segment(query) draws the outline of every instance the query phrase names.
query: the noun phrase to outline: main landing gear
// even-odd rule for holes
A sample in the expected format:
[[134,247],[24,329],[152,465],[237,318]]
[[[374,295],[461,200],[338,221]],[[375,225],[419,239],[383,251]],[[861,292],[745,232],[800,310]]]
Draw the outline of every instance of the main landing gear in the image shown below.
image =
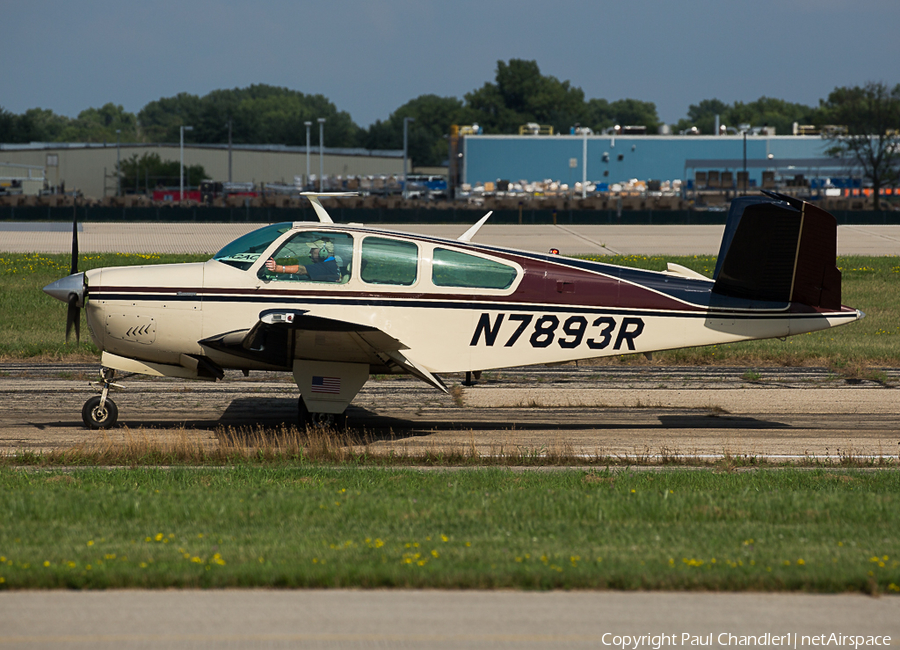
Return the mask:
[[113,383],[112,380],[115,374],[115,370],[110,368],[100,368],[100,381],[90,383],[101,388],[101,394],[90,398],[85,403],[82,409],[82,416],[85,426],[91,429],[109,429],[116,427],[118,416],[118,410],[114,401],[108,397],[109,389],[113,387],[121,388],[121,385]]
[[343,413],[338,414],[319,412],[310,412],[302,396],[298,398],[298,422],[301,430],[305,427],[329,427],[337,429],[342,429],[346,428],[347,422],[347,416]]

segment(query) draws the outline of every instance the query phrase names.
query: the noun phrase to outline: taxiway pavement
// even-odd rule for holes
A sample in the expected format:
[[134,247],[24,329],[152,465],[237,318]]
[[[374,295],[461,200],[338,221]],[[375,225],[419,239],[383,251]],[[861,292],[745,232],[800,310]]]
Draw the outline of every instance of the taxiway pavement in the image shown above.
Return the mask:
[[[552,454],[583,458],[585,462],[658,463],[665,461],[702,462],[727,456],[786,461],[879,458],[896,460],[900,449],[900,431],[895,418],[900,406],[900,370],[882,369],[879,380],[844,379],[823,369],[709,368],[608,365],[518,368],[484,374],[477,385],[465,388],[462,375],[444,377],[450,385],[459,384],[453,395],[443,394],[406,375],[368,381],[347,411],[358,441],[374,454],[400,453],[415,456],[438,452],[477,452],[485,457],[510,452]],[[215,384],[167,378],[148,379],[137,376],[116,380],[126,388],[113,393],[122,427],[101,433],[84,429],[80,416],[82,404],[96,392],[88,383],[95,378],[96,365],[0,364],[0,453],[37,452],[112,443],[150,442],[163,445],[188,443],[206,448],[233,443],[234,433],[262,427],[274,432],[297,424],[297,390],[289,373],[227,373],[226,380]]]
[[896,648],[900,637],[900,598],[842,595],[731,593],[565,592],[506,592],[414,590],[191,590],[168,591],[111,590],[91,592],[53,591],[0,593],[0,647],[43,649],[78,649],[165,648],[169,649],[270,648],[397,648],[464,650],[562,648],[596,648],[652,650],[655,635],[661,648],[736,647],[740,645],[773,646],[772,635],[778,635],[778,646],[810,650],[812,636],[851,635],[876,636]]
[[[563,255],[717,255],[724,227],[719,225],[496,225],[486,223],[474,238],[475,243],[546,253],[550,247],[558,248]],[[260,223],[87,223],[80,224],[79,248],[82,253],[133,253],[212,254],[234,239],[264,225]],[[27,253],[68,253],[71,249],[71,224],[38,222],[26,223],[0,223],[0,252]],[[846,225],[838,227],[838,255],[900,255],[900,225]],[[384,225],[375,228],[455,239],[468,229],[465,225],[424,224]]]

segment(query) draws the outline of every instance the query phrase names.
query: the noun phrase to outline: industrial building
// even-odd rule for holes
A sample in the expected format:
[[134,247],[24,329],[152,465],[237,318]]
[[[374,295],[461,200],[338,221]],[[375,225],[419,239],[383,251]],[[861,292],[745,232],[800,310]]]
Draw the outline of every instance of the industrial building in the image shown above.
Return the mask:
[[[861,172],[848,166],[848,161],[827,156],[828,141],[816,135],[777,136],[765,131],[750,135],[534,135],[486,135],[463,129],[450,167],[451,199],[478,196],[536,197],[596,195],[605,196],[623,189],[626,195],[653,193],[690,199],[690,192],[709,192],[726,200],[730,190],[807,188],[819,196],[837,196],[861,185]],[[215,182],[252,183],[261,190],[265,184],[309,185],[309,175],[318,178],[321,169],[327,180],[324,189],[353,189],[368,194],[398,194],[404,169],[413,170],[411,160],[404,165],[403,151],[325,148],[321,163],[318,148],[292,147],[277,145],[184,145],[184,165],[200,165]],[[138,179],[138,186],[117,188],[116,162],[155,153],[164,161],[178,161],[182,153],[178,144],[115,144],[34,143],[18,145],[0,144],[0,180],[12,193],[34,194],[62,189],[95,199],[128,193],[143,193],[148,184]],[[198,189],[196,180],[187,179],[185,189]],[[384,180],[366,180],[374,176],[389,178],[390,192]]]
[[[402,175],[404,168],[403,150],[372,151],[361,149],[324,148],[320,164],[319,148],[291,147],[276,145],[203,145],[185,143],[183,153],[185,166],[202,165],[207,175],[217,181],[232,181],[236,183],[283,183],[293,185],[297,176],[307,181],[307,159],[310,175],[318,177],[321,169],[326,177],[360,177],[374,175]],[[86,143],[31,143],[27,144],[0,144],[0,174],[10,188],[20,186],[22,194],[36,194],[46,189],[64,188],[66,192],[78,191],[84,196],[98,199],[117,194],[116,162],[155,153],[164,161],[179,161],[182,155],[179,144]],[[123,193],[136,190],[145,191],[142,183],[140,188],[121,188]]]
[[[635,179],[646,182],[682,181],[682,187],[690,188],[699,177],[705,185],[711,177],[716,179],[715,188],[737,188],[738,179],[746,169],[748,187],[762,187],[764,178],[791,179],[847,179],[860,174],[847,166],[848,161],[827,157],[828,142],[817,136],[733,135],[711,136],[693,135],[584,135],[467,135],[460,139],[460,183],[474,187],[487,183],[553,180],[570,188],[585,181],[600,190]],[[723,184],[723,175],[731,182]]]

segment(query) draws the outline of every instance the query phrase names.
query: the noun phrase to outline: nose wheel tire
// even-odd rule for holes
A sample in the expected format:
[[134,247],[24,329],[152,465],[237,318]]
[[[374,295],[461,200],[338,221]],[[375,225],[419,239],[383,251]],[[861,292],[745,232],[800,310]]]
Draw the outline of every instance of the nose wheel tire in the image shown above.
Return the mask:
[[101,409],[101,396],[94,396],[87,400],[84,405],[82,411],[82,416],[85,426],[91,429],[109,429],[115,427],[118,417],[118,410],[116,405],[112,400],[107,397]]

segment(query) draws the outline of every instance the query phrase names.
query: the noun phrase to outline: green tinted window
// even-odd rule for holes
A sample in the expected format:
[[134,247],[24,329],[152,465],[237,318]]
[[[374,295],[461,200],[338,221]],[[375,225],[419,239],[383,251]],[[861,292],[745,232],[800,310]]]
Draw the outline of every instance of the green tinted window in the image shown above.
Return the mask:
[[366,283],[409,286],[417,280],[418,248],[415,243],[376,237],[368,237],[362,242],[361,277]]
[[289,221],[268,226],[251,232],[230,243],[216,253],[213,259],[244,270],[249,269],[252,265],[269,246],[277,238],[291,229],[292,225]]
[[505,289],[511,286],[516,277],[516,269],[507,265],[495,261],[456,251],[439,248],[435,248],[432,267],[432,277],[434,284],[438,286],[501,289]]

